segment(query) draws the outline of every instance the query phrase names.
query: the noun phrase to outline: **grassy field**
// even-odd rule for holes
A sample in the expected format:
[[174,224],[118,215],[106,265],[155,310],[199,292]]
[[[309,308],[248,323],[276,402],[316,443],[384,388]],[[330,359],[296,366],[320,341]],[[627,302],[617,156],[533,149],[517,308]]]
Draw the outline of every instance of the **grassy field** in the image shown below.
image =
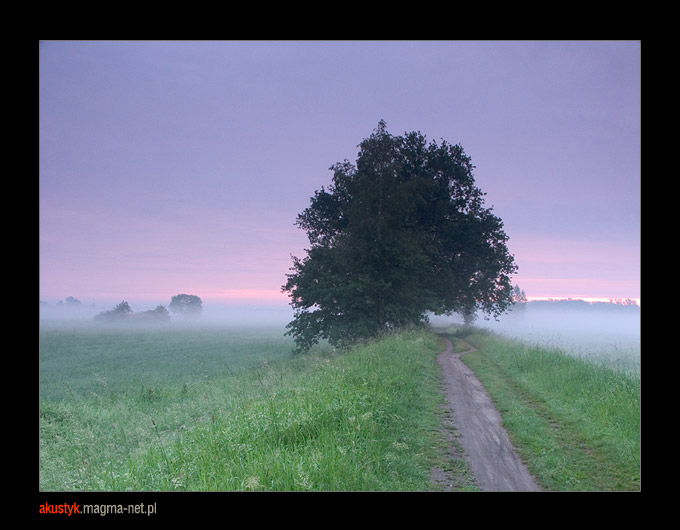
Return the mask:
[[42,326],[40,350],[40,490],[101,491],[149,490],[230,491],[399,491],[428,490],[431,465],[438,463],[442,440],[439,421],[441,399],[436,358],[442,341],[427,331],[399,334],[341,355],[322,347],[310,355],[291,357],[291,342],[282,336],[282,330],[171,327],[152,329]]
[[491,333],[473,329],[454,333],[480,349],[465,355],[462,359],[476,374],[492,397],[514,444],[529,467],[545,489],[553,491],[636,491],[640,489],[641,459],[641,387],[640,372],[605,365],[597,357],[591,362],[557,350],[518,342]]
[[[429,491],[432,467],[454,470],[460,490],[475,490],[464,463],[444,458],[445,437],[441,429],[443,399],[436,356],[444,347],[440,338],[426,330],[400,333],[342,354],[321,346],[308,355],[291,356],[292,343],[279,328],[168,325],[155,328],[114,327],[86,323],[42,324],[40,332],[40,490],[51,491]],[[532,346],[475,329],[464,332],[447,330],[480,349],[463,357],[491,394],[516,447],[546,490],[588,491],[635,490],[640,488],[640,376],[536,346]]]

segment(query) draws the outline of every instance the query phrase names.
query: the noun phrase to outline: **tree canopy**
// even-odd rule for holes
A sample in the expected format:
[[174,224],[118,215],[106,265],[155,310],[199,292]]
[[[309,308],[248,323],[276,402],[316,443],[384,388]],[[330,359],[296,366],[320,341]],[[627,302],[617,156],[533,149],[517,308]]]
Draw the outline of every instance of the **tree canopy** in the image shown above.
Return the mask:
[[289,293],[294,319],[288,325],[288,334],[294,336],[299,351],[304,351],[323,338],[340,347],[377,335],[387,330],[425,322],[427,313],[443,314],[455,312],[469,315],[478,310],[496,316],[504,312],[513,300],[510,278],[517,268],[508,250],[502,221],[484,206],[484,193],[475,185],[472,162],[459,144],[428,142],[418,131],[395,137],[388,133],[383,120],[370,136],[360,143],[356,164],[345,161],[332,166],[332,185],[315,192],[310,205],[297,218],[296,225],[307,232],[310,245],[302,259],[293,256],[293,265],[282,290]]
[[169,309],[178,316],[189,319],[194,318],[199,318],[202,314],[202,300],[197,295],[179,294],[172,297],[169,305]]

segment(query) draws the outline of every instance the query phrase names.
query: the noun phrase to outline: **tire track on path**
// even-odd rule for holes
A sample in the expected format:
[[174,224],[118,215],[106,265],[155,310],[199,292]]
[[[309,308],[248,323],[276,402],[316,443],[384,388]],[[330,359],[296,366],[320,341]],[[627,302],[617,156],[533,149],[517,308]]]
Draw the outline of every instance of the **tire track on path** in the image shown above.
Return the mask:
[[460,357],[465,354],[477,350],[470,345],[468,351],[454,352],[451,340],[443,336],[447,348],[439,354],[437,360],[443,371],[444,377],[444,391],[458,436],[458,440],[465,453],[465,458],[479,488],[483,491],[540,491],[539,487],[513,447],[506,432],[501,423],[501,417],[483,386],[474,373],[462,361]]

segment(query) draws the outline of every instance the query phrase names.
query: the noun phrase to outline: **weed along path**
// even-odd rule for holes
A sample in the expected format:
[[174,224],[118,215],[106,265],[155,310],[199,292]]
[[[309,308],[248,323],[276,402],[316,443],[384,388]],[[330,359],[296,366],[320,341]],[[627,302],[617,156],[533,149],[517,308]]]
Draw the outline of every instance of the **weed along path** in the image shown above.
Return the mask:
[[459,441],[477,486],[483,491],[539,491],[540,489],[515,451],[504,428],[501,424],[501,418],[485,389],[475,375],[462,361],[460,356],[475,350],[472,346],[466,351],[454,353],[452,342],[445,336],[446,350],[439,354],[438,361],[443,370],[444,380],[444,390]]

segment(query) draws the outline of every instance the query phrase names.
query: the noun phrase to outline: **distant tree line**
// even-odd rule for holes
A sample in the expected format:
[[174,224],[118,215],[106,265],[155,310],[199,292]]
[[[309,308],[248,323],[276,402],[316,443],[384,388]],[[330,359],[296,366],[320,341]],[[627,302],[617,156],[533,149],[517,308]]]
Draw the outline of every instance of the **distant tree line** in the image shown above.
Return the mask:
[[[579,313],[586,312],[592,313],[597,312],[615,313],[620,314],[624,313],[633,314],[640,311],[640,306],[636,300],[629,298],[610,299],[607,301],[596,301],[590,302],[586,300],[573,298],[537,300],[529,301],[524,290],[519,285],[515,285],[512,290],[512,303],[508,310],[510,314],[518,316],[524,314],[528,308],[535,311],[554,311]],[[477,317],[477,313],[467,314],[462,313],[461,316],[467,326],[473,324]]]
[[566,298],[568,299],[535,300],[526,304],[532,308],[550,310],[585,311],[629,312],[636,312],[640,311],[640,307],[635,300],[629,298],[625,299],[611,299],[606,302],[600,301],[590,302],[580,299]]
[[170,321],[170,311],[177,316],[183,319],[194,319],[199,318],[202,314],[202,300],[196,295],[181,294],[173,296],[169,305],[169,309],[162,305],[158,305],[155,309],[134,313],[127,301],[123,301],[110,310],[99,313],[93,318],[97,321],[104,322],[119,322],[130,321],[148,323],[161,323]]
[[159,305],[153,310],[144,311],[135,314],[129,305],[127,301],[123,301],[110,310],[99,313],[93,318],[97,321],[106,322],[120,322],[133,320],[143,322],[166,322],[170,320],[170,316],[168,311],[163,305]]
[[[72,296],[68,296],[65,300],[60,300],[55,304],[57,308],[71,310],[81,310],[85,309],[89,307],[93,308],[94,304],[87,306],[82,304],[80,300]],[[48,304],[41,300],[39,306],[44,307],[48,306]]]

